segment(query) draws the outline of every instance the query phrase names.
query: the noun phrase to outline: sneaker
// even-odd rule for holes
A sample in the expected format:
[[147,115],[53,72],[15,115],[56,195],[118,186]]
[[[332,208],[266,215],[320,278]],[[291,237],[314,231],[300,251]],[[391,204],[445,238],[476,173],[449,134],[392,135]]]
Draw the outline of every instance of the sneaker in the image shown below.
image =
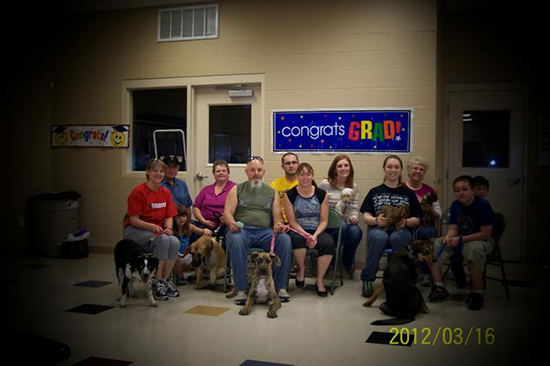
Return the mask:
[[420,285],[423,287],[430,287],[432,283],[431,284],[431,279],[430,275],[426,273],[422,273],[421,278]]
[[483,306],[484,302],[484,298],[483,295],[477,292],[472,292],[469,297],[468,302],[468,308],[471,310],[480,310]]
[[166,289],[164,284],[163,281],[157,280],[155,280],[152,285],[153,289],[153,294],[155,299],[161,301],[165,301],[169,299],[167,293],[166,294]]
[[237,291],[236,295],[234,299],[235,304],[240,305],[244,305],[246,301],[247,297],[246,292],[244,291]]
[[286,289],[279,289],[278,291],[278,295],[282,303],[283,302],[288,302],[290,300],[290,296],[287,291]]
[[434,301],[442,300],[446,299],[449,295],[449,293],[445,287],[436,285],[434,284],[429,295],[429,300],[433,302]]
[[374,292],[372,282],[368,281],[363,281],[362,291],[362,295],[363,297],[368,298],[372,297]]
[[169,297],[179,297],[179,293],[177,289],[177,288],[172,281],[173,280],[164,280],[164,285],[166,289],[166,295]]

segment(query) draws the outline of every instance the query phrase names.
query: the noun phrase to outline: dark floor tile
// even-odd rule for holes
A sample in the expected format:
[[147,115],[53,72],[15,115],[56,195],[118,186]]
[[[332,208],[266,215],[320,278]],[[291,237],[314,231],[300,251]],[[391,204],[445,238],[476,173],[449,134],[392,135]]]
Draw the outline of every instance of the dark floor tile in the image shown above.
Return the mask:
[[285,364],[268,362],[253,360],[247,360],[240,365],[241,366],[294,366],[290,364]]
[[82,304],[84,305],[77,306],[77,307],[66,310],[66,312],[82,313],[83,314],[96,315],[100,313],[113,308],[113,306],[109,306],[90,304]]
[[77,284],[75,284],[75,286],[90,287],[95,288],[99,288],[110,284],[114,282],[91,280],[90,280],[89,281],[85,281]]
[[75,366],[125,366],[129,365],[133,363],[133,361],[126,361],[109,359],[97,357],[92,356],[82,361],[75,364]]
[[413,344],[414,340],[414,335],[411,334],[408,340],[408,343],[401,343],[400,335],[395,333],[379,332],[372,332],[368,339],[367,339],[365,343],[371,343],[387,345],[403,346],[407,346],[409,347]]

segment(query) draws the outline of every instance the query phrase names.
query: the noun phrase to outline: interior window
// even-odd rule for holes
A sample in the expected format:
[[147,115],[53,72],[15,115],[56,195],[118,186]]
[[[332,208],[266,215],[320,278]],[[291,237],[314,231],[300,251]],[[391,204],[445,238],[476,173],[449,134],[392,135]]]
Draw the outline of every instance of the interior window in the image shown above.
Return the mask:
[[[186,88],[168,88],[166,89],[157,89],[135,90],[132,92],[133,108],[133,127],[131,132],[132,146],[132,169],[135,171],[144,171],[148,160],[155,157],[154,143],[153,138],[153,131],[160,129],[179,129],[184,131],[187,138],[187,92]],[[167,135],[168,139],[160,142],[159,157],[162,157],[167,152],[171,150],[169,146],[174,146],[174,151],[169,153],[180,157],[181,164],[180,171],[186,171],[186,163],[181,159],[184,155],[181,147],[171,141]]]
[[509,163],[510,111],[465,111],[463,114],[463,167],[474,167],[507,168]]

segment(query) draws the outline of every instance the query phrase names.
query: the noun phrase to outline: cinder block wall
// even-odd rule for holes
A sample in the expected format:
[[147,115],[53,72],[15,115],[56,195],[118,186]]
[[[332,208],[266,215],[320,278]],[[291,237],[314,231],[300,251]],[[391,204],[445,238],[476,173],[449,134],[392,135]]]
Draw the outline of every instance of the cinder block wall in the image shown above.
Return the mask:
[[[232,1],[220,1],[220,39],[183,42],[157,43],[157,8],[152,8],[80,15],[58,19],[58,32],[55,36],[53,67],[55,90],[53,94],[53,124],[97,124],[130,123],[122,120],[122,81],[130,80],[260,73],[265,75],[265,148],[262,154],[267,158],[268,170],[265,180],[270,181],[281,175],[279,155],[271,154],[270,143],[271,109],[319,108],[402,107],[414,109],[413,154],[423,155],[435,166],[436,126],[436,26],[437,9],[435,0],[347,1]],[[76,190],[82,194],[82,226],[91,231],[90,243],[94,252],[109,252],[122,235],[121,219],[126,209],[126,199],[132,188],[143,181],[144,176],[130,177],[123,171],[127,157],[121,151],[101,149],[57,149],[52,152],[52,186],[54,190]],[[361,202],[370,188],[381,183],[383,155],[365,155],[353,154],[351,158],[355,168]],[[334,156],[330,154],[300,155],[301,161],[312,161],[319,179],[323,178]],[[437,179],[433,166],[425,179],[429,185]],[[357,262],[363,262],[366,250],[363,243],[357,254]],[[402,155],[405,164],[411,156]]]

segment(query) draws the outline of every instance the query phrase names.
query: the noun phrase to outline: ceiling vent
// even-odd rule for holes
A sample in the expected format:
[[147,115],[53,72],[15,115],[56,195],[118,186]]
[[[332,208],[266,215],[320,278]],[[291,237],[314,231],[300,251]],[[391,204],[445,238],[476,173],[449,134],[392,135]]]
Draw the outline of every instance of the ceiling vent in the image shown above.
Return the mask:
[[218,38],[219,18],[219,9],[217,4],[212,5],[165,9],[159,10],[158,21],[158,41],[161,42]]

